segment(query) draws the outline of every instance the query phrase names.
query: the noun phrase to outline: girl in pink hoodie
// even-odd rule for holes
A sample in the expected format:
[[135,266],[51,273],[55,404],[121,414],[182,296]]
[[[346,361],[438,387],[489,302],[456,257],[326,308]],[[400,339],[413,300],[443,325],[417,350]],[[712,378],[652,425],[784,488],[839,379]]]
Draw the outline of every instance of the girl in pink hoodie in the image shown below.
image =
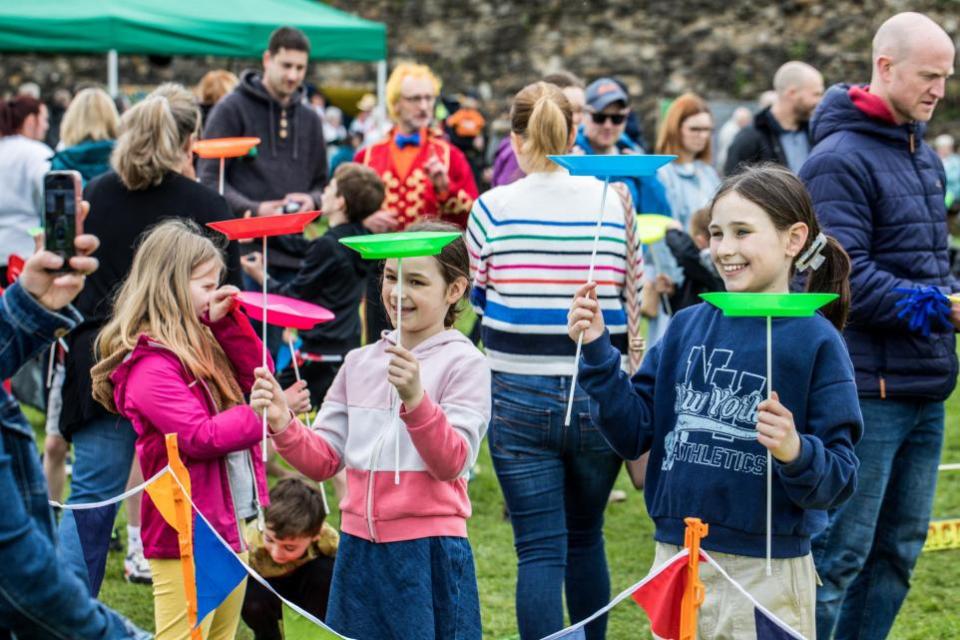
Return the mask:
[[[183,220],[170,220],[155,227],[139,246],[129,274],[117,296],[111,319],[98,336],[95,349],[99,363],[91,370],[94,397],[109,410],[128,418],[137,432],[136,453],[146,478],[155,475],[168,464],[164,435],[177,433],[180,455],[190,474],[195,506],[238,554],[246,551],[241,532],[245,520],[256,517],[261,500],[269,497],[260,454],[261,420],[244,400],[254,381],[253,370],[260,363],[261,344],[248,320],[236,309],[236,287],[218,286],[224,265],[220,251],[193,223]],[[184,588],[176,531],[165,522],[150,497],[144,496],[141,507],[144,554],[152,569],[157,640],[187,639],[190,633],[186,618]],[[245,590],[244,582],[202,624],[206,640],[234,638]]]
[[[348,353],[311,429],[306,427],[289,411],[277,382],[261,368],[250,400],[256,410],[266,409],[273,440],[281,456],[312,479],[325,480],[346,467],[348,490],[341,504],[342,534],[325,621],[336,631],[358,640],[397,638],[423,640],[479,640],[481,636],[479,601],[472,553],[467,537],[466,521],[472,511],[467,494],[467,474],[475,461],[490,416],[490,374],[484,357],[468,339],[452,327],[458,303],[467,291],[469,262],[465,244],[460,237],[435,257],[407,258],[403,261],[402,340],[394,332],[385,332],[379,341]],[[386,260],[381,298],[396,325],[397,260]],[[407,230],[459,230],[444,223],[427,222]]]

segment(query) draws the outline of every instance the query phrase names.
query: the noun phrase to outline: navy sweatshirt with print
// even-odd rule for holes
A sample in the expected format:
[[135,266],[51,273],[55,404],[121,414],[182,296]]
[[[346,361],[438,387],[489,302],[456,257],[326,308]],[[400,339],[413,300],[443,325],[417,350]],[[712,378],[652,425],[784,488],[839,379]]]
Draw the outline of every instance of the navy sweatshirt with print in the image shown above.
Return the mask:
[[[656,540],[681,546],[684,541],[684,517],[695,516],[711,526],[702,546],[708,550],[755,557],[765,556],[766,515],[765,500],[766,449],[756,440],[757,407],[766,395],[765,318],[727,318],[709,304],[699,304],[676,313],[665,336],[648,352],[640,370],[631,380],[620,368],[620,353],[611,346],[607,334],[584,347],[578,379],[591,398],[591,417],[613,448],[627,460],[651,451],[644,490],[647,508],[656,525]],[[809,553],[811,536],[823,529],[827,521],[826,511],[844,502],[855,490],[858,461],[853,450],[863,428],[855,386],[853,369],[841,335],[824,317],[788,318],[773,320],[773,388],[792,415],[801,439],[801,455],[788,465],[773,459],[773,557],[797,557]]]

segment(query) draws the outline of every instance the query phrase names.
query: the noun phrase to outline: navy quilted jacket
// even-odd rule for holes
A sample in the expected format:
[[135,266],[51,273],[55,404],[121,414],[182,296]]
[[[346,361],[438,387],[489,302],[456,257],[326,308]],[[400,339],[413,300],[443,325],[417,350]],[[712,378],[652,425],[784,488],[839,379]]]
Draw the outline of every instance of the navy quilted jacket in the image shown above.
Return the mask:
[[858,393],[861,397],[886,397],[899,400],[945,401],[955,386],[958,367],[953,329],[936,331],[927,337],[911,332],[895,304],[901,297],[893,288],[935,284],[946,294],[960,289],[957,280],[950,274],[944,191],[945,178],[942,165],[934,151],[923,142],[925,127],[921,122],[896,125],[865,115],[851,100],[848,85],[835,85],[826,93],[811,122],[814,148],[799,174],[810,192],[820,224],[844,246],[852,261],[851,286],[853,300],[849,321],[844,334],[855,368]]

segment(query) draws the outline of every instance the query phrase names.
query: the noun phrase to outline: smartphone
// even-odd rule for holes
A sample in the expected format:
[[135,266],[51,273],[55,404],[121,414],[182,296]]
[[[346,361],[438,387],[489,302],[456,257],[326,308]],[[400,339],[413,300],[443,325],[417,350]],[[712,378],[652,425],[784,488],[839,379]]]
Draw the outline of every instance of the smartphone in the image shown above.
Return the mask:
[[44,177],[44,218],[45,248],[65,259],[62,271],[69,271],[68,260],[76,254],[74,240],[78,234],[82,233],[80,215],[82,195],[82,180],[79,172],[71,170],[47,172]]

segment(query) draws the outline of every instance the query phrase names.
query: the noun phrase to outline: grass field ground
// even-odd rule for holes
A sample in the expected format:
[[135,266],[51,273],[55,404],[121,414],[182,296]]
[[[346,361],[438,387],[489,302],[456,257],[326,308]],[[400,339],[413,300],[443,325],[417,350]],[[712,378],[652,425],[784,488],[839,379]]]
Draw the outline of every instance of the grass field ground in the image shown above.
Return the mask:
[[[470,490],[474,514],[469,526],[470,538],[476,558],[485,638],[502,640],[517,639],[514,606],[516,563],[510,524],[503,519],[503,501],[485,443]],[[922,554],[912,580],[913,586],[890,637],[895,640],[960,639],[960,550],[947,550]],[[647,574],[653,555],[652,525],[646,513],[642,495],[632,489],[623,472],[617,485],[628,492],[628,501],[609,505],[606,513],[605,534],[614,595],[634,583]],[[123,553],[111,553],[101,599],[146,628],[153,628],[153,612],[150,588],[126,583],[123,578]],[[632,601],[624,601],[611,612],[608,636],[611,640],[650,638],[645,615]],[[940,475],[933,518],[960,518],[960,472],[945,472]],[[956,392],[947,403],[947,426],[943,462],[960,463],[960,392]],[[253,635],[242,624],[238,639],[251,640]],[[339,514],[334,513],[331,521],[339,524]],[[37,423],[41,417],[32,415]]]

